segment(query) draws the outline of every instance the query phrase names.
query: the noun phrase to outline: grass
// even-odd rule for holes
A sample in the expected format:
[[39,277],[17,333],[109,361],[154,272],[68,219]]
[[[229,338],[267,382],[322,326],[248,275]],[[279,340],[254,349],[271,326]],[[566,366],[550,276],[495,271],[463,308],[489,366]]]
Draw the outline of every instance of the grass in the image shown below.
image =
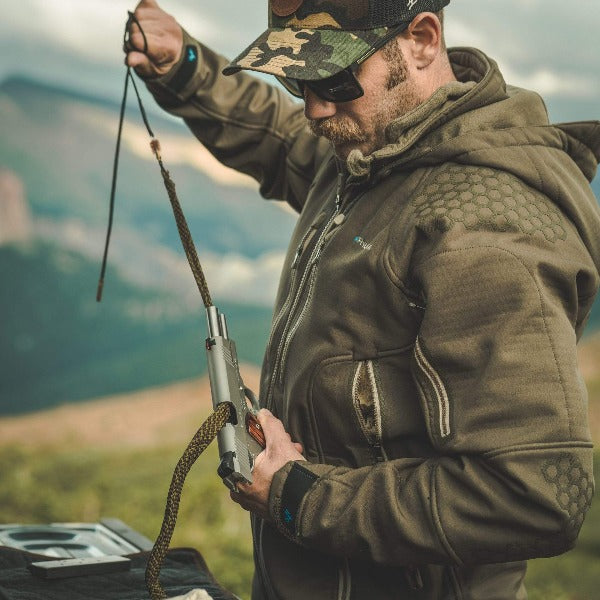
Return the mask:
[[[0,505],[2,509],[0,520],[5,523],[95,522],[104,517],[117,517],[151,539],[155,539],[159,531],[172,472],[182,448],[165,448],[149,450],[82,450],[70,451],[64,448],[27,449],[16,447],[0,448]],[[177,524],[171,547],[195,547],[202,553],[214,574],[223,585],[242,597],[247,599],[252,573],[252,547],[248,514],[231,502],[228,491],[214,472],[217,459],[216,444],[212,444],[192,469],[186,481]]]
[[[102,517],[117,517],[153,540],[157,536],[164,511],[164,503],[173,468],[181,454],[182,448],[161,448],[149,450],[70,450],[64,447],[28,449],[13,446],[0,448],[0,505],[2,509],[0,520],[5,523],[42,523],[66,521],[96,522]],[[217,459],[216,445],[212,444],[188,475],[172,546],[191,546],[200,550],[217,579],[226,587],[244,599],[248,599],[252,572],[252,548],[248,515],[230,500],[228,492],[214,472]],[[590,600],[597,598],[600,581],[600,502],[596,502],[587,516],[576,548],[564,556],[530,561],[527,582],[530,600]],[[600,478],[600,454],[597,454],[595,477]]]

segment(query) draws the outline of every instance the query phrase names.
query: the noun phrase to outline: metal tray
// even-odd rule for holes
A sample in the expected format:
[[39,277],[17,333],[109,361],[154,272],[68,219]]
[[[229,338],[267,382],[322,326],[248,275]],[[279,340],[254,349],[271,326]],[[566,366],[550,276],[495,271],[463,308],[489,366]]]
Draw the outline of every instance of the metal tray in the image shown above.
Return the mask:
[[95,557],[114,555],[125,555],[150,550],[153,543],[118,519],[102,519],[100,523],[53,523],[46,525],[0,524],[0,546],[6,546],[29,552],[57,558],[72,558]]

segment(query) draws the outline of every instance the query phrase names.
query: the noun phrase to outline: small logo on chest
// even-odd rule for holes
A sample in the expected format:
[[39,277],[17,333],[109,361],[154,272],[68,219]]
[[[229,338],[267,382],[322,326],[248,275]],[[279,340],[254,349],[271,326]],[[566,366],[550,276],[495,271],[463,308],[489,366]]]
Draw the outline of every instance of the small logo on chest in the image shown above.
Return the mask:
[[367,242],[360,236],[356,236],[353,240],[353,242],[361,247],[365,250],[367,251],[371,249],[372,248],[372,244]]

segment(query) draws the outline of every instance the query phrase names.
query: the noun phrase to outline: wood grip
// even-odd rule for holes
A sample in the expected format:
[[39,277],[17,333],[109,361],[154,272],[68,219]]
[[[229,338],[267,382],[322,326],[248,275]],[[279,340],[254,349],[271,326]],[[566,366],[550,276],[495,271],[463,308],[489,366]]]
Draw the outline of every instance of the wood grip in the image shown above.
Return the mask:
[[258,420],[252,414],[248,413],[246,419],[246,427],[249,434],[262,448],[266,448],[266,442],[262,428]]

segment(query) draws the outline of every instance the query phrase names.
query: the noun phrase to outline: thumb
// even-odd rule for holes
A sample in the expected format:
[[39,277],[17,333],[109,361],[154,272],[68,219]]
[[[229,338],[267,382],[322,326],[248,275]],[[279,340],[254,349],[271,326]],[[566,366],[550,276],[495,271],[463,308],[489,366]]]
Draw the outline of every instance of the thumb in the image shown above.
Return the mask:
[[156,0],[140,0],[136,8],[159,8],[159,6]]
[[156,72],[148,56],[141,52],[132,51],[127,54],[125,62],[129,67],[133,68],[140,77],[144,78],[148,78],[156,75]]
[[281,421],[274,416],[268,409],[261,409],[256,415],[264,432],[267,443],[275,441],[275,438],[281,437],[283,435],[287,435]]

